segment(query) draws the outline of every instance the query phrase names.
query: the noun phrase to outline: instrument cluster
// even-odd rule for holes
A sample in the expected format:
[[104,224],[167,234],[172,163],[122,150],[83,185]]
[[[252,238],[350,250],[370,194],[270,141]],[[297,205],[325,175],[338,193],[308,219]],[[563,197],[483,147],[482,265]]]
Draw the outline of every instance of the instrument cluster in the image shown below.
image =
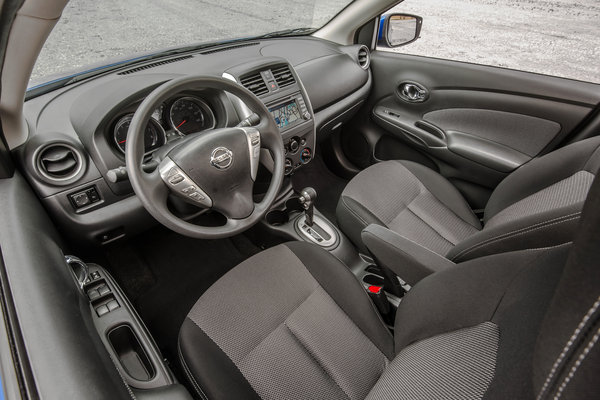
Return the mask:
[[[145,154],[151,153],[170,141],[184,136],[215,128],[217,122],[213,110],[207,101],[195,95],[180,95],[165,102],[154,111],[145,129]],[[131,121],[133,117],[133,112],[127,112],[119,115],[111,125],[112,133],[112,140],[116,149],[124,154],[127,141],[127,135]]]

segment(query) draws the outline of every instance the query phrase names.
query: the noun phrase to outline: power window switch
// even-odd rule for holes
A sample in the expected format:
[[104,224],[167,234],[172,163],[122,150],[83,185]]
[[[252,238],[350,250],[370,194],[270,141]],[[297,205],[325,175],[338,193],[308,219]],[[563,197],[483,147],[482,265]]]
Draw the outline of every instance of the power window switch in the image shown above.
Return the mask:
[[113,299],[114,300],[112,300],[106,304],[107,307],[109,311],[112,311],[120,307],[117,301]]
[[87,292],[87,294],[90,300],[94,300],[100,297],[101,296],[98,290],[96,289],[92,289]]
[[100,278],[100,276],[99,272],[95,271],[94,271],[90,274],[90,278],[93,280],[96,280]]
[[96,308],[96,312],[99,318],[106,314],[109,313],[109,308],[106,306],[108,305],[103,305]]
[[102,296],[107,294],[110,293],[110,290],[108,286],[106,285],[102,285],[104,286],[101,286],[97,289],[100,295]]

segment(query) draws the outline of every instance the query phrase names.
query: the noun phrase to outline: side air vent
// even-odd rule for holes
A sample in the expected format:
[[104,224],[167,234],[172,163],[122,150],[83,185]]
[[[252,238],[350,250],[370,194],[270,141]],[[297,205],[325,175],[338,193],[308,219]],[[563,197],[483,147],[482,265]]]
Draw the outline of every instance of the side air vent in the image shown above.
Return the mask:
[[277,84],[280,88],[288,86],[294,84],[296,81],[288,65],[277,67],[272,69],[272,73]]
[[359,48],[358,53],[358,64],[365,70],[369,68],[370,62],[370,54],[369,49],[365,46],[364,45]]
[[240,83],[249,90],[257,96],[259,96],[268,93],[268,88],[260,73],[258,72],[248,75],[240,79]]
[[36,164],[38,171],[43,177],[52,181],[64,181],[74,177],[82,170],[82,155],[72,146],[65,143],[53,143],[43,148],[37,153]]
[[118,75],[126,75],[145,70],[159,66],[176,62],[192,58],[192,55],[183,56],[170,59],[151,63],[124,71],[118,73]]
[[226,51],[245,47],[254,46],[259,44],[259,42],[252,42],[248,43],[244,43],[240,44],[221,47],[204,51],[203,51],[199,54],[203,54],[203,55]]

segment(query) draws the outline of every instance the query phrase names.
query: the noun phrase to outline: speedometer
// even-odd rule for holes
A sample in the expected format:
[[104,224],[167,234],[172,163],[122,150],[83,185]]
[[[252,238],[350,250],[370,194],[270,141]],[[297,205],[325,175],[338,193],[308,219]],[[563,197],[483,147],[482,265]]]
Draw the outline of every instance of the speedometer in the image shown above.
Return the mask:
[[198,98],[189,96],[180,98],[174,101],[169,112],[170,123],[174,130],[184,135],[214,128],[215,124],[215,120],[214,115],[210,107],[203,101]]
[[[157,121],[151,118],[146,126],[144,136],[144,146],[145,148],[144,153],[148,153],[153,151],[164,145],[166,142],[165,132]],[[125,151],[128,130],[134,114],[127,114],[119,119],[115,125],[114,132],[114,141],[123,154]]]

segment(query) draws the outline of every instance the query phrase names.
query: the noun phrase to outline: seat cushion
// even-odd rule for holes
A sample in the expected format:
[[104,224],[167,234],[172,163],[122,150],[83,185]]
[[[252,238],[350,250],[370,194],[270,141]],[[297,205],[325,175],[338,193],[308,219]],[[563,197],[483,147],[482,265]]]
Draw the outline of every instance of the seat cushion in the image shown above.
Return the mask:
[[229,272],[207,291],[192,308],[180,332],[180,354],[184,367],[197,392],[206,394],[209,398],[242,398],[285,399],[304,398],[361,399],[366,397],[393,355],[393,342],[362,286],[350,271],[337,259],[317,246],[301,242],[296,242],[271,248],[247,260]]
[[445,255],[457,244],[480,230],[481,224],[457,189],[439,174],[416,163],[405,161],[386,161],[374,165],[364,170],[351,180],[341,195],[337,210],[339,226],[356,245],[365,250],[360,237],[360,232],[368,225],[373,223],[381,225],[441,255]]

